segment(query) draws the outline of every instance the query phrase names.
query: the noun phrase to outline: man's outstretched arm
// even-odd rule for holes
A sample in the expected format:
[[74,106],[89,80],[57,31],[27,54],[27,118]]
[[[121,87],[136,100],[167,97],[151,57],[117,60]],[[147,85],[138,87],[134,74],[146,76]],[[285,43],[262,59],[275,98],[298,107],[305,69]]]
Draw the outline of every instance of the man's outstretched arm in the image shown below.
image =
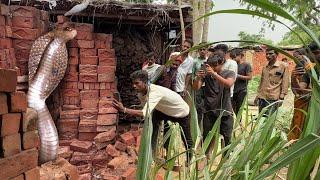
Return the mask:
[[144,115],[143,116],[143,111],[141,110],[132,109],[124,107],[122,103],[118,101],[114,100],[113,99],[113,104],[112,102],[113,107],[117,109],[118,111],[134,116],[138,116],[143,117]]

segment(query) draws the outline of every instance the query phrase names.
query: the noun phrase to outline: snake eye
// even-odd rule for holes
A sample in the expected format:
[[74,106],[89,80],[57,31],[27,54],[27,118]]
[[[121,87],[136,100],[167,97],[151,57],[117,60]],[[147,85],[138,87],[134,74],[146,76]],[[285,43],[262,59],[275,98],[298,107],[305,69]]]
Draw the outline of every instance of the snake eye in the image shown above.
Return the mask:
[[71,31],[73,30],[69,27],[65,27],[64,30],[65,31]]

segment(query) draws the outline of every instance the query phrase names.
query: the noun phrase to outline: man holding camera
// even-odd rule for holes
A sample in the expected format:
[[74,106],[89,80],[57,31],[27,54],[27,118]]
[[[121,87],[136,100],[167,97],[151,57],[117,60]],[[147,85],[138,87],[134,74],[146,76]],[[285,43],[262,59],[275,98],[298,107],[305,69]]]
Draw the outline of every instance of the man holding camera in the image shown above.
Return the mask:
[[[228,70],[223,70],[223,66],[225,62],[225,58],[223,53],[218,53],[210,56],[207,61],[206,66],[206,70],[199,70],[193,84],[193,89],[197,90],[201,88],[204,82],[205,83],[204,90],[205,97],[204,99],[205,111],[203,122],[203,138],[205,139],[209,132],[212,128],[221,114],[220,134],[224,137],[224,142],[225,146],[229,145],[231,140],[233,125],[232,109],[231,100],[230,89],[234,83],[236,74],[232,71]],[[211,145],[206,153],[208,156],[211,152],[213,147],[214,141],[211,141]]]

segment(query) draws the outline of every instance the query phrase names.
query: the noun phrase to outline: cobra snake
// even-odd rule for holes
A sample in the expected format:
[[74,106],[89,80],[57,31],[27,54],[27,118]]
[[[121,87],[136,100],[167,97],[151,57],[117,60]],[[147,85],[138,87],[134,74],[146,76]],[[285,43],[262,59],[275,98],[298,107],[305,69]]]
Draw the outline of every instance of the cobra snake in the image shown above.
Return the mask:
[[45,103],[47,98],[57,86],[64,76],[67,67],[68,57],[66,42],[76,37],[77,31],[68,27],[61,27],[42,36],[35,40],[31,48],[28,65],[29,73],[29,87],[27,95],[28,106],[36,110],[38,114],[38,126],[40,138],[40,150],[39,157],[40,163],[44,163],[56,159],[59,145],[57,130],[50,113]]

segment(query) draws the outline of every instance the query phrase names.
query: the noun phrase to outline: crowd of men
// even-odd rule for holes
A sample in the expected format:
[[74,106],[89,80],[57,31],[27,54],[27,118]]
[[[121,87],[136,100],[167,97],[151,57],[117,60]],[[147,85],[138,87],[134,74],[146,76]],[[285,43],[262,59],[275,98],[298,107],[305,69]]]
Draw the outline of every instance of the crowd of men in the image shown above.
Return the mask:
[[[162,120],[165,122],[164,133],[168,131],[167,121],[177,122],[182,128],[184,132],[184,138],[182,138],[186,149],[190,148],[192,144],[190,121],[190,109],[185,99],[189,92],[193,94],[194,100],[197,110],[198,119],[204,140],[219,117],[221,118],[220,133],[223,137],[223,145],[228,146],[231,141],[234,119],[234,115],[240,114],[240,109],[247,94],[248,81],[252,79],[252,68],[250,63],[246,62],[244,51],[239,48],[229,50],[227,44],[219,44],[209,49],[205,48],[198,49],[198,57],[192,58],[187,51],[193,46],[192,40],[186,40],[182,45],[181,52],[175,52],[171,54],[169,62],[164,65],[156,64],[156,59],[153,53],[148,53],[146,63],[144,63],[142,69],[135,72],[131,75],[134,89],[138,92],[138,96],[145,107],[141,110],[132,109],[123,106],[122,103],[115,100],[112,105],[121,112],[131,115],[144,117],[148,114],[151,114],[153,124],[152,145],[153,153],[155,153],[159,128]],[[264,108],[268,110],[264,114],[269,115],[277,110],[283,100],[288,93],[289,82],[289,68],[287,62],[277,61],[278,52],[272,49],[266,49],[265,52],[268,63],[263,68],[255,102],[258,105],[260,113]],[[307,92],[310,85],[310,79],[304,69],[306,55],[301,48],[293,54],[303,63],[297,65],[296,69],[292,72],[292,87],[297,97],[302,93]],[[312,49],[317,60],[319,60],[319,48],[316,46]],[[212,144],[207,152],[207,155],[211,152]],[[168,148],[168,143],[165,143],[164,147]],[[303,127],[299,125],[300,130]],[[189,160],[190,156],[186,159]]]

